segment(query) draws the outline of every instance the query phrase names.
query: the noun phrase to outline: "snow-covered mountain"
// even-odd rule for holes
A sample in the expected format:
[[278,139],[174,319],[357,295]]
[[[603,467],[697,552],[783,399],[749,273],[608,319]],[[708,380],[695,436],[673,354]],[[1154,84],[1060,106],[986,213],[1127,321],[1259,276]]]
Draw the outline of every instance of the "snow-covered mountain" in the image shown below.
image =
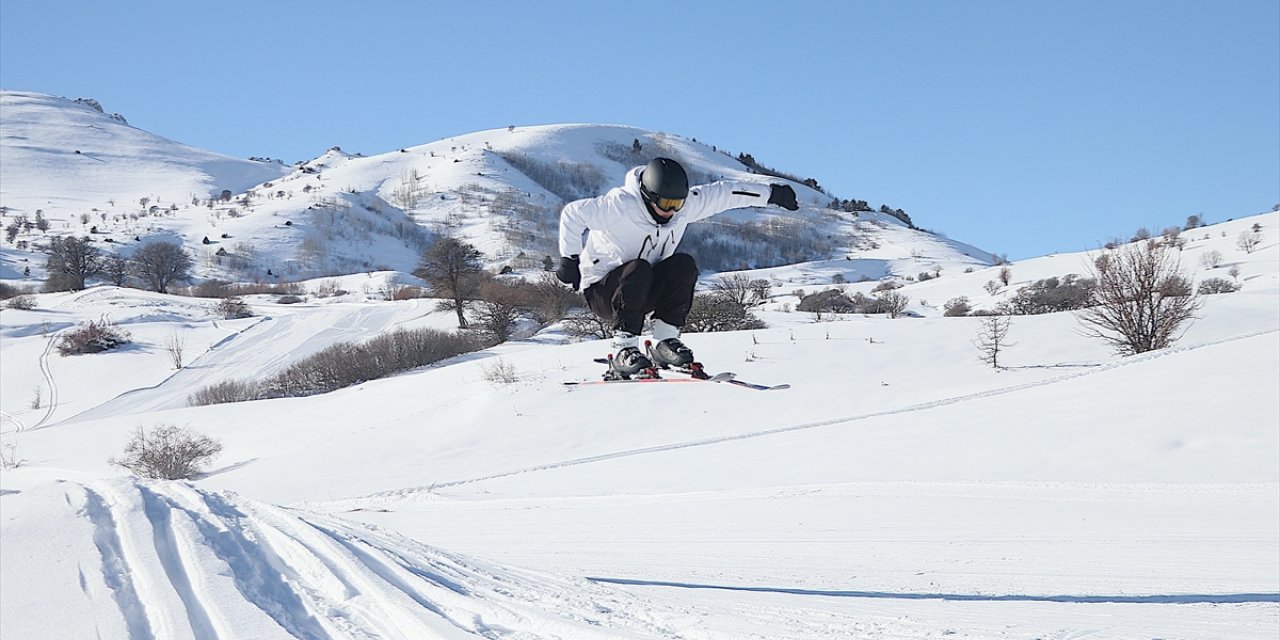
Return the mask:
[[100,105],[91,100],[74,100],[33,93],[0,91],[0,202],[8,215],[23,214],[32,219],[38,210],[53,223],[52,232],[81,233],[80,215],[91,214],[91,223],[104,229],[121,227],[123,223],[111,217],[138,215],[154,206],[159,210],[189,205],[194,198],[206,199],[227,189],[235,193],[286,174],[286,168],[277,163],[242,160],[185,145],[128,125],[123,116],[104,114]]
[[[132,127],[81,102],[27,93],[3,92],[1,204],[7,226],[20,215],[30,223],[38,212],[50,223],[48,233],[32,230],[17,237],[35,256],[6,255],[8,261],[36,258],[48,234],[88,234],[109,250],[129,253],[138,242],[156,238],[181,241],[198,258],[197,277],[259,282],[270,275],[290,280],[382,270],[411,272],[435,235],[446,233],[462,237],[483,251],[490,267],[525,272],[541,269],[546,256],[556,254],[557,211],[568,200],[600,194],[621,183],[626,170],[660,154],[680,158],[696,183],[724,178],[770,181],[781,179],[757,174],[735,158],[696,141],[626,126],[554,125],[484,131],[368,156],[333,149],[310,161],[286,167],[274,162],[235,160],[166,140]],[[890,260],[883,272],[849,264],[850,275],[874,277],[991,264],[995,257],[977,248],[912,229],[896,216],[867,211],[855,214],[828,209],[834,198],[794,181],[803,209],[791,215],[765,209],[732,211],[695,226],[685,244],[709,272],[772,266],[826,258]],[[913,256],[906,246],[931,238],[929,257]]]

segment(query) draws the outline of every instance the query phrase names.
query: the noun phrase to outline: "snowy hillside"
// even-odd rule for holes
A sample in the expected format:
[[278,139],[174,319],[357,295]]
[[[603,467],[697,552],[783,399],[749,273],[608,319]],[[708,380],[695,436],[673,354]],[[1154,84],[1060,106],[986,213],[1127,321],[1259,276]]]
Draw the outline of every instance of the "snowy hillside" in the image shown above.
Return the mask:
[[[42,248],[53,234],[89,235],[106,250],[129,255],[139,242],[154,239],[182,242],[196,259],[196,278],[249,282],[307,279],[372,271],[412,272],[432,238],[443,233],[462,237],[483,251],[489,267],[535,273],[555,253],[558,211],[567,201],[600,194],[621,183],[626,170],[661,154],[681,159],[695,182],[731,179],[778,181],[752,172],[735,158],[693,140],[632,127],[601,125],[554,125],[487,130],[368,156],[335,148],[314,159],[292,165],[232,159],[158,138],[77,102],[36,94],[3,92],[4,131],[0,141],[4,177],[0,197],[6,228],[20,218],[33,225],[38,209],[49,230],[24,229],[14,238],[26,250],[0,246],[1,278],[19,286],[42,280]],[[685,243],[709,272],[762,267],[829,258],[875,257],[877,252],[902,262],[902,273],[919,273],[936,264],[982,266],[995,262],[991,253],[912,229],[893,216],[874,212],[849,213],[827,209],[833,198],[795,182],[802,209],[792,215],[761,209],[733,211],[694,226]],[[931,259],[918,262],[905,247],[929,240]]]
[[51,232],[81,233],[80,214],[91,214],[90,224],[122,229],[124,223],[110,218],[138,214],[154,206],[161,210],[189,205],[193,198],[205,199],[226,190],[236,193],[284,174],[286,169],[278,164],[237,159],[182,144],[130,126],[119,116],[104,114],[96,104],[31,93],[1,91],[0,96],[0,166],[4,174],[0,187],[0,202],[9,214],[24,214],[33,219],[38,209],[53,223]]
[[[757,310],[769,329],[686,336],[703,362],[749,381],[791,384],[787,391],[758,392],[715,383],[566,388],[560,382],[598,377],[602,342],[574,342],[556,328],[435,366],[313,397],[189,407],[188,394],[215,381],[267,376],[310,352],[403,327],[450,327],[453,318],[426,300],[386,301],[379,292],[404,274],[389,271],[309,281],[301,305],[251,296],[254,318],[218,320],[209,301],[111,287],[33,296],[34,308],[0,310],[0,443],[6,464],[0,474],[0,636],[19,638],[874,638],[1273,639],[1280,624],[1280,212],[1189,230],[1180,257],[1189,278],[1237,281],[1237,292],[1207,296],[1197,319],[1173,347],[1123,359],[1082,333],[1070,312],[1013,317],[1003,369],[985,366],[974,346],[982,319],[943,316],[942,304],[962,296],[986,310],[1038,279],[1085,273],[1090,255],[1064,254],[1013,263],[1009,285],[991,286],[1001,270],[966,260],[958,246],[886,221],[878,245],[848,256],[746,272],[776,282],[772,299]],[[184,424],[225,446],[210,472],[191,482],[138,481],[110,463],[136,428]],[[868,293],[882,277],[895,279],[917,317],[797,313],[798,291],[836,287]],[[97,355],[61,357],[51,348],[61,330],[106,315],[133,334],[131,346]],[[354,181],[367,160],[334,153],[324,159],[330,173],[342,167],[362,194],[386,187]],[[186,364],[175,371],[165,345],[176,334],[185,338]],[[1263,242],[1248,253],[1237,246],[1237,236],[1257,226]],[[499,364],[515,374],[506,384],[491,374]],[[322,285],[348,294],[314,296]]]

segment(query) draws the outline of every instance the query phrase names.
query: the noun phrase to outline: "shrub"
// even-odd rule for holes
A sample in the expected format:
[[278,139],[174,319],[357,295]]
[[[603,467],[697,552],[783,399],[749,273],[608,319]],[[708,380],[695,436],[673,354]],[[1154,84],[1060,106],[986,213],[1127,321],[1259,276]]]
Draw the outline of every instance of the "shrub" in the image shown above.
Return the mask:
[[188,403],[192,406],[202,406],[215,404],[250,401],[265,398],[258,385],[252,382],[230,380],[205,387],[188,397]]
[[518,376],[513,365],[510,364],[500,358],[486,364],[482,367],[483,377],[486,381],[499,384],[511,384],[518,381]]
[[62,334],[57,343],[56,347],[60,355],[64,356],[96,353],[112,349],[130,342],[130,334],[104,319],[100,321],[91,321]]
[[428,293],[424,288],[412,285],[404,285],[395,289],[391,296],[393,301],[403,301],[428,297]]
[[30,293],[31,289],[12,285],[0,281],[0,300],[6,300],[20,295],[24,295]]
[[264,381],[227,381],[206,387],[189,396],[188,400],[191,405],[201,405],[285,397],[297,397],[324,393],[368,381],[385,377],[478,349],[482,346],[473,335],[449,333],[433,329],[397,330],[360,344],[345,343],[337,344],[295,363],[279,374]]
[[1197,288],[1197,294],[1212,294],[1231,293],[1239,290],[1241,286],[1227,279],[1213,277],[1204,279],[1200,282]]
[[265,397],[289,397],[310,395],[327,392],[431,364],[450,357],[477,350],[481,345],[474,336],[424,328],[387,333],[361,344],[337,344],[296,363],[275,377],[262,383]]
[[722,293],[696,294],[683,330],[691,333],[745,330],[766,328],[766,324],[749,311],[745,305]]
[[8,299],[7,307],[11,309],[30,310],[35,307],[35,298],[29,295],[18,295]]
[[1223,259],[1223,254],[1219,251],[1213,250],[1203,254],[1200,261],[1202,266],[1208,269],[1215,269],[1221,266]]
[[223,298],[229,296],[232,285],[228,282],[214,279],[205,281],[180,293],[188,296],[207,298]]
[[225,319],[238,319],[251,317],[254,315],[249,305],[239,298],[235,297],[227,297],[222,299],[215,308],[215,312]]
[[171,425],[161,425],[149,431],[139,427],[126,445],[122,458],[109,458],[111,464],[121,466],[143,477],[172,480],[191,478],[198,473],[222,451],[222,445],[209,437],[198,433],[188,428]]
[[1060,279],[1056,277],[1040,280],[1021,288],[1007,303],[1009,312],[1014,315],[1031,315],[1083,309],[1092,303],[1092,296],[1096,283],[1094,279],[1081,278],[1075,274],[1068,274]]
[[536,282],[521,285],[526,295],[525,304],[535,320],[544,325],[554,322],[566,317],[569,311],[584,304],[582,295],[567,288],[557,280],[553,273],[543,273]]
[[1087,335],[1100,338],[1110,343],[1120,355],[1132,355],[1167,347],[1176,340],[1179,327],[1192,319],[1200,304],[1193,292],[1189,282],[1182,274],[1176,253],[1155,242],[1143,242],[1129,245],[1097,257],[1093,266],[1097,284],[1094,293],[1096,305],[1078,313],[1077,318],[1085,327]]
[[961,296],[950,300],[944,304],[944,317],[958,317],[967,316],[972,310],[969,299],[965,296]]
[[839,289],[830,289],[824,291],[803,296],[796,308],[797,311],[815,313],[858,313],[855,303]]
[[505,342],[510,339],[522,314],[522,291],[519,286],[507,284],[497,280],[488,280],[480,286],[479,294],[481,299],[473,304],[472,311],[473,316],[468,325],[494,344]]
[[589,310],[582,309],[564,317],[564,328],[566,333],[572,336],[589,338],[606,339],[613,337],[614,332],[609,321],[601,318]]

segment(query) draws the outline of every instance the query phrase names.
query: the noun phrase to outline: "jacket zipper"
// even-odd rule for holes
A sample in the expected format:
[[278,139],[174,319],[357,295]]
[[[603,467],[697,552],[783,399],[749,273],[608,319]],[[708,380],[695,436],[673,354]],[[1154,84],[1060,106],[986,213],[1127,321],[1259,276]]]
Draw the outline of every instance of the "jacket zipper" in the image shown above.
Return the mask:
[[658,247],[658,240],[654,238],[662,238],[661,226],[655,224],[655,236],[648,236],[647,233],[636,259],[648,259],[646,253],[646,248],[652,244],[652,249],[660,251],[660,257],[665,250],[666,246],[670,239],[670,236],[663,243],[661,248]]

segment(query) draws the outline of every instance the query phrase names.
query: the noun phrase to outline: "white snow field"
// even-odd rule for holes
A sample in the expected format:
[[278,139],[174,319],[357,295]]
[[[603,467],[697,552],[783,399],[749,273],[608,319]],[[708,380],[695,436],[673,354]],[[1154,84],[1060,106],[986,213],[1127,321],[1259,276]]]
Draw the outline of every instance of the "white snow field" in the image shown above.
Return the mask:
[[[943,303],[962,295],[984,310],[1040,278],[1086,273],[1092,253],[1061,254],[1012,263],[1012,282],[987,290],[1000,272],[985,253],[875,216],[858,223],[863,244],[825,260],[744,272],[775,281],[772,298],[755,310],[768,329],[684,336],[708,369],[790,389],[762,392],[713,383],[565,387],[561,382],[598,378],[607,342],[573,340],[557,325],[429,367],[317,396],[191,407],[187,396],[215,382],[265,378],[310,353],[406,327],[453,328],[455,317],[428,299],[386,300],[389,287],[416,282],[398,257],[388,270],[313,274],[294,305],[270,295],[246,296],[255,316],[228,321],[213,313],[217,301],[99,285],[78,292],[29,294],[32,309],[0,309],[0,639],[174,640],[436,638],[857,639],[1274,640],[1280,633],[1280,217],[1273,211],[1188,230],[1180,256],[1186,276],[1236,281],[1240,291],[1206,296],[1194,322],[1171,348],[1123,358],[1083,332],[1070,312],[1014,317],[999,370],[982,363],[975,345],[982,318],[943,316]],[[225,447],[207,472],[189,481],[141,480],[111,463],[139,427],[188,426]],[[833,277],[852,295],[894,278],[911,301],[907,318],[794,312],[798,291],[832,287]],[[291,228],[278,222],[308,206],[300,191],[288,211],[279,199],[243,219],[212,219],[258,245],[263,266],[291,261]],[[582,126],[474,133],[472,150],[504,133],[552,156],[590,149],[603,129],[627,144],[636,130]],[[61,332],[104,317],[131,333],[132,343],[105,353],[63,357],[53,348]],[[35,172],[12,170],[9,112],[6,106],[2,199],[32,216]],[[223,228],[183,211],[137,224],[190,244]],[[0,246],[5,284],[27,286],[44,275],[38,251]],[[426,164],[435,158],[418,147],[339,163],[357,167],[414,156]],[[476,177],[448,158],[429,179],[445,185]],[[383,186],[325,172],[358,200]],[[183,367],[175,370],[167,344],[177,337],[185,344]],[[75,207],[47,210],[79,234]],[[1256,226],[1263,242],[1246,253],[1236,239]],[[498,365],[514,373],[514,382],[496,382]],[[83,205],[102,195],[70,192]],[[200,277],[221,273],[207,261]]]
[[[263,375],[311,350],[403,325],[448,326],[450,316],[421,301],[278,305],[255,301],[256,318],[216,321],[204,301],[109,287],[37,296],[36,309],[2,311],[4,443],[21,464],[3,471],[0,628],[5,638],[482,637],[565,638],[1272,638],[1280,625],[1280,246],[1273,242],[1250,254],[1237,251],[1242,291],[1207,297],[1199,318],[1173,348],[1122,359],[1081,334],[1071,314],[1014,317],[1005,369],[992,370],[977,359],[978,318],[814,317],[781,310],[786,294],[777,294],[765,330],[688,336],[703,361],[752,381],[792,384],[786,391],[758,392],[715,383],[564,388],[560,382],[597,376],[601,342],[567,343],[553,331],[434,367],[320,396],[201,407],[183,406],[193,388],[219,380]],[[192,482],[133,481],[107,462],[139,425],[184,424],[226,446],[211,472]],[[134,334],[130,348],[90,356],[62,357],[46,348],[60,329],[106,313]],[[1275,238],[1276,213],[1210,226],[1185,254],[1222,249],[1253,223]],[[934,299],[970,292],[991,272],[917,283]],[[1036,276],[1088,258],[1079,253],[1020,262],[1012,268]],[[188,336],[189,364],[175,373],[161,344],[176,329]],[[514,384],[488,382],[484,372],[499,360],[518,372]],[[44,389],[44,407],[29,407],[35,389]]]

